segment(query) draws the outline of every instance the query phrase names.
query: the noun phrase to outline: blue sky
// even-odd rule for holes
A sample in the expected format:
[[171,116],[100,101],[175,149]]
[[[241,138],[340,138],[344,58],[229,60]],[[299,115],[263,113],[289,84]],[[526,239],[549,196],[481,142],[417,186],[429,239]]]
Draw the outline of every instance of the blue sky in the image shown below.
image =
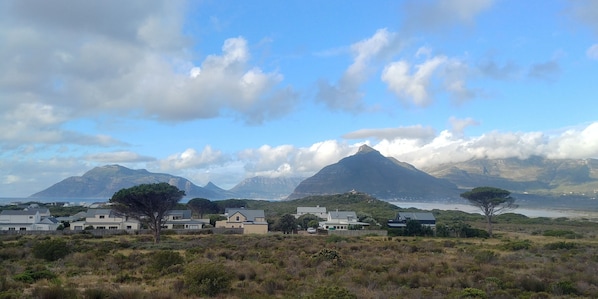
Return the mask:
[[443,1],[96,1],[59,0],[55,1],[12,0],[0,2],[0,150],[0,197],[26,197],[66,178],[81,175],[95,166],[114,164],[183,176],[201,186],[211,181],[222,188],[230,188],[245,178],[255,176],[311,176],[323,167],[354,153],[364,143],[384,153],[423,169],[439,164],[472,159],[541,156],[551,158],[598,159],[598,1],[447,0]]

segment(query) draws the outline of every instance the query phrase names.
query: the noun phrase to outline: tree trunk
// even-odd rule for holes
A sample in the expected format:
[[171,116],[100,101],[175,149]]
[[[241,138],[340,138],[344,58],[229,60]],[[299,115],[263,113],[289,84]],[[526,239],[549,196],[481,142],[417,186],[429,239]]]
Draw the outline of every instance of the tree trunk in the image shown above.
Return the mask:
[[489,216],[487,216],[487,222],[488,220],[487,226],[488,224],[488,229],[489,237],[491,238],[493,237],[492,226],[492,218],[489,214]]

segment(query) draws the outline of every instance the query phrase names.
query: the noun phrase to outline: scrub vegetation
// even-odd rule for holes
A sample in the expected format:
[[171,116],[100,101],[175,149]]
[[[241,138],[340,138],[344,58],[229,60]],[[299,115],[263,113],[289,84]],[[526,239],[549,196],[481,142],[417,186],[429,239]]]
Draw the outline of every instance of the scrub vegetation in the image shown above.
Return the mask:
[[[95,236],[87,232],[71,235],[0,235],[0,298],[594,298],[598,297],[598,278],[595,274],[598,267],[598,224],[585,220],[530,218],[516,214],[505,214],[495,217],[494,238],[456,236],[453,232],[446,237],[432,236],[406,236],[402,235],[350,237],[334,235],[320,235],[271,233],[267,235],[197,234],[176,234],[164,232],[161,243],[155,245],[152,235]],[[453,211],[435,211],[440,228],[468,227],[483,232],[486,224],[483,216]]]

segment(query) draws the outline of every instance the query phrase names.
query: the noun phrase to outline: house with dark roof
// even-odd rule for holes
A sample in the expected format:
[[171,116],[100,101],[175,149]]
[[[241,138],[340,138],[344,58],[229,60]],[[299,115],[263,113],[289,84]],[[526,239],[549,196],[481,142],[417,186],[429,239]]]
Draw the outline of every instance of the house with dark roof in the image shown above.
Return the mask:
[[192,210],[171,210],[167,212],[165,221],[163,223],[163,228],[168,229],[199,229],[203,228],[203,225],[209,223],[209,220],[192,219]]
[[266,222],[264,210],[250,210],[241,208],[239,209],[232,209],[228,208],[230,209],[226,209],[225,214],[226,220],[217,221],[215,227],[218,228],[243,228],[243,234],[266,234],[268,231],[268,223]]
[[394,219],[388,220],[387,224],[389,228],[402,228],[406,227],[408,221],[416,221],[423,226],[431,227],[434,228],[436,224],[436,220],[433,214],[429,212],[416,213],[414,212],[399,212]]

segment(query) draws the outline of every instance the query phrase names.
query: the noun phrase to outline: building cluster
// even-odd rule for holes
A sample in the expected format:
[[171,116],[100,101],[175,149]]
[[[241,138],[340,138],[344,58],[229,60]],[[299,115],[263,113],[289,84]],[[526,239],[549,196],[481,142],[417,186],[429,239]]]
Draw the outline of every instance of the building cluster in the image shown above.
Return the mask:
[[[52,217],[48,208],[40,208],[33,205],[20,210],[3,210],[0,214],[0,230],[7,231],[46,231],[57,230],[64,221],[70,223],[67,229],[74,230],[97,229],[114,230],[137,230],[142,227],[138,220],[120,214],[110,208],[95,208],[66,217]],[[265,234],[269,231],[264,210],[255,210],[240,208],[228,208],[223,216],[227,219],[215,222],[214,228],[230,228],[243,229],[243,234]],[[327,211],[325,207],[315,206],[317,207],[298,207],[295,215],[296,219],[307,214],[315,215],[320,219],[318,230],[347,230],[365,227],[371,225],[366,222],[360,222],[354,211]],[[202,229],[205,225],[210,223],[208,219],[193,219],[191,210],[171,210],[166,215],[163,225],[163,229]],[[401,228],[406,227],[408,221],[416,221],[425,226],[434,227],[436,222],[432,213],[410,213],[402,212],[397,214],[395,219],[388,220],[387,225],[391,228]]]

